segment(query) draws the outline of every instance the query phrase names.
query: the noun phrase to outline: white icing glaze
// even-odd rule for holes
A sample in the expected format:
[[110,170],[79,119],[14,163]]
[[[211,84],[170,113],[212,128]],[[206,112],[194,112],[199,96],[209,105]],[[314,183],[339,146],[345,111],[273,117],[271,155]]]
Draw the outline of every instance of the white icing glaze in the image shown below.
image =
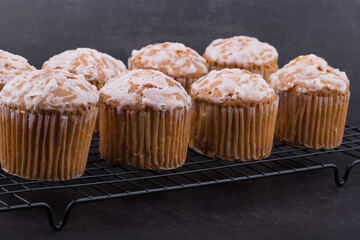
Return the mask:
[[244,67],[254,64],[260,66],[268,63],[272,61],[277,60],[278,54],[275,48],[267,43],[260,42],[258,39],[252,37],[242,36],[231,37],[233,38],[221,39],[217,39],[212,42],[205,50],[204,57],[210,61],[215,62],[222,65],[226,64],[228,65],[235,64],[238,66]]
[[18,108],[26,110],[56,110],[61,112],[68,111],[72,111],[89,105],[95,105],[98,103],[99,97],[96,87],[92,85],[81,75],[75,75],[63,70],[36,70],[27,74],[23,74],[8,82],[0,93],[0,103],[9,107]]
[[223,69],[219,71],[215,70],[211,71],[209,74],[199,79],[199,80],[192,84],[191,95],[202,99],[221,104],[226,102],[228,100],[242,100],[245,102],[259,102],[265,100],[270,100],[275,94],[274,90],[260,75],[251,73],[247,71],[234,68],[235,69]]
[[43,68],[52,69],[62,69],[71,72],[75,74],[80,74],[84,75],[87,80],[91,82],[96,81],[102,83],[106,82],[109,79],[116,76],[122,72],[126,71],[126,67],[123,62],[114,58],[107,54],[98,51],[93,49],[85,48],[79,48],[75,50],[68,50],[52,57],[44,63]]
[[161,111],[168,110],[172,110],[178,107],[180,108],[189,107],[191,104],[191,99],[182,86],[173,79],[158,71],[152,70],[142,70],[132,70],[124,73],[116,78],[112,79],[106,83],[104,87],[100,90],[100,94],[103,94],[109,97],[105,102],[107,103],[111,102],[116,103],[117,109],[119,111],[125,106],[145,107],[148,106]]
[[21,56],[12,54],[6,51],[0,50],[0,84],[5,84],[16,77],[17,76],[21,74],[35,70],[35,68],[29,64],[27,60]]
[[144,47],[139,50],[133,50],[131,56],[128,61],[129,69],[138,69],[136,68],[152,69],[160,71],[171,77],[183,77],[189,75],[196,75],[201,76],[205,75],[208,71],[207,67],[206,60],[197,53],[197,52],[181,43],[166,42],[150,45]]
[[349,87],[349,81],[345,73],[331,67],[327,63],[324,59],[312,54],[309,55],[300,56],[291,61],[275,73],[271,75],[270,80],[271,84],[276,90],[287,91],[293,88],[299,93],[316,92],[324,90],[337,91],[345,94]]

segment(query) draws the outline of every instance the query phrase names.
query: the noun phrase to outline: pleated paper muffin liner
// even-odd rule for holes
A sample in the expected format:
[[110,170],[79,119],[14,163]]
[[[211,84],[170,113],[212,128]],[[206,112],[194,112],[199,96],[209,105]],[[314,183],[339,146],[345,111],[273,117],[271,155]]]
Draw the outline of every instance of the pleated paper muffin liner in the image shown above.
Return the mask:
[[191,120],[190,141],[189,145],[191,149],[210,157],[217,157],[221,159],[246,162],[246,161],[262,159],[269,156],[273,145],[273,137],[275,125],[278,103],[278,98],[276,101],[265,103],[260,103],[251,107],[223,106],[195,100],[193,107]]
[[175,77],[174,79],[178,82],[184,87],[188,94],[190,94],[191,90],[191,85],[197,80],[199,79],[197,78],[183,78]]
[[299,94],[292,92],[278,92],[280,99],[275,134],[275,139],[296,147],[318,149],[329,149],[334,148],[340,145],[342,141],[344,130],[350,93],[339,95],[329,96],[307,95]]
[[0,144],[0,160],[2,169],[7,173],[24,178],[34,180],[43,180],[52,181],[73,179],[81,176],[84,172],[91,140],[97,115],[97,108],[93,107],[81,115],[75,114],[66,114],[42,112],[30,112],[14,109],[4,106],[0,106],[0,133],[2,137]]
[[145,110],[122,110],[118,112],[117,109],[113,108],[102,102],[100,104],[100,155],[107,161],[113,164],[127,166],[140,169],[147,169],[160,170],[173,169],[182,166],[186,159],[189,138],[190,120],[190,109],[176,109],[173,111],[156,111],[151,109]]
[[[93,136],[97,137],[98,135],[99,137],[100,125],[100,115],[99,113],[95,122],[95,128],[94,126]],[[98,105],[96,108],[98,109]]]
[[[93,135],[94,136],[99,136],[100,124],[100,114],[98,114],[96,121],[94,130]],[[104,85],[104,83],[100,83],[100,82],[96,80],[97,81],[90,81],[91,84],[95,86],[99,91]],[[97,108],[99,105],[98,103]]]
[[209,71],[214,70],[219,70],[227,68],[236,68],[243,69],[256,74],[260,74],[264,79],[265,81],[269,82],[270,80],[270,75],[276,72],[278,68],[277,63],[278,62],[274,62],[274,64],[258,66],[254,65],[247,67],[238,66],[235,64],[231,64],[227,65],[227,64],[224,65],[218,64],[215,62],[209,62]]

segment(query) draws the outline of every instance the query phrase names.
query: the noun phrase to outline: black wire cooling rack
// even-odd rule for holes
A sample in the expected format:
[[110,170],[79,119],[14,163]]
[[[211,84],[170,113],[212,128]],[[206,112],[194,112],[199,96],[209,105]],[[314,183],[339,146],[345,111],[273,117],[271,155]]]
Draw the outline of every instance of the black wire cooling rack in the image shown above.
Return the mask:
[[[335,149],[318,151],[294,148],[281,143],[275,142],[270,157],[266,159],[245,163],[225,161],[206,157],[193,151],[189,150],[186,163],[183,167],[174,170],[162,171],[146,171],[111,165],[101,159],[98,148],[99,142],[98,138],[93,138],[90,150],[85,174],[76,180],[52,182],[31,181],[9,175],[0,170],[0,212],[5,211],[40,207],[47,209],[49,224],[55,230],[60,230],[65,226],[73,208],[80,203],[111,199],[141,194],[187,188],[228,182],[246,180],[323,169],[333,169],[335,183],[339,186],[345,184],[354,165],[360,163],[360,128],[347,124],[342,145]],[[56,223],[54,215],[54,207],[42,197],[55,194],[63,190],[67,190],[67,195],[72,197],[60,214],[62,219]],[[349,163],[342,178],[336,165],[329,161],[329,153],[336,159],[348,159]]]

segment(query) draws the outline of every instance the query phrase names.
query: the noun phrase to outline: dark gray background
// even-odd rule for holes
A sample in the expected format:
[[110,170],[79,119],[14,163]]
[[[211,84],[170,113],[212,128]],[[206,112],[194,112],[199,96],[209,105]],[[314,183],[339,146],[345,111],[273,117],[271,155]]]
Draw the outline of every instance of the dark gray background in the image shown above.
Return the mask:
[[236,35],[246,35],[256,37],[275,46],[279,53],[279,67],[283,65],[299,55],[313,53],[325,58],[330,65],[346,72],[351,82],[351,98],[348,119],[351,123],[360,123],[357,104],[360,99],[360,72],[359,67],[360,45],[360,0],[298,0],[272,0],[210,1],[202,0],[154,1],[150,0],[132,1],[120,1],[68,0],[64,1],[46,0],[0,0],[0,48],[24,56],[36,67],[41,67],[42,63],[50,57],[65,50],[80,47],[91,47],[110,54],[126,62],[132,49],[137,49],[152,43],[167,41],[179,41],[201,53],[212,40],[221,37],[230,37]]
[[[113,1],[69,0],[65,1],[45,0],[0,0],[0,48],[26,57],[30,63],[39,68],[51,56],[65,50],[80,47],[91,47],[110,54],[126,62],[132,50],[153,43],[167,41],[180,41],[202,54],[206,46],[215,38],[242,35],[254,36],[275,46],[280,54],[279,66],[302,54],[313,53],[323,57],[333,66],[346,72],[351,82],[351,97],[348,121],[354,124],[360,124],[358,108],[360,88],[359,78],[360,32],[360,0],[296,0],[186,1]],[[48,228],[45,212],[38,210],[0,213],[0,239],[28,238],[89,239],[141,239],[145,238],[172,239],[334,239],[356,239],[359,235],[360,178],[355,175],[350,183],[343,188],[336,188],[331,178],[331,173],[327,171],[230,184],[129,198],[83,205],[76,208],[66,229],[58,234]]]

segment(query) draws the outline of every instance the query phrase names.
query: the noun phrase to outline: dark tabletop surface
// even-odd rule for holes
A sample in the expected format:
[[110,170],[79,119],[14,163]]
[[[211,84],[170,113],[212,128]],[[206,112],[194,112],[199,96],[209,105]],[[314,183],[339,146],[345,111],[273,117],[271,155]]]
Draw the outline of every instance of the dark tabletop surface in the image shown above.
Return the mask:
[[[360,116],[357,105],[360,99],[360,72],[359,68],[360,42],[360,0],[339,0],[297,1],[293,0],[189,1],[118,1],[70,0],[62,1],[48,0],[1,0],[0,5],[0,48],[26,57],[30,63],[39,68],[48,58],[65,50],[80,47],[91,47],[110,54],[126,63],[132,49],[138,49],[148,44],[166,41],[179,41],[195,49],[202,54],[206,46],[215,38],[242,35],[254,36],[275,46],[280,54],[279,67],[301,54],[314,53],[325,58],[332,66],[346,72],[351,82],[351,96],[348,118],[349,123],[360,125]],[[74,210],[64,231],[55,232],[48,227],[46,212],[42,209],[35,209],[0,213],[0,239],[359,239],[360,229],[360,167],[354,169],[349,182],[343,188],[336,187],[331,170],[326,170],[255,180],[168,192],[158,193],[79,205]],[[342,160],[329,157],[329,161],[333,161],[342,166],[346,164]],[[55,200],[62,201],[62,197],[54,196]]]
[[59,232],[54,232],[48,225],[46,212],[42,209],[24,210],[0,213],[0,239],[333,239],[359,239],[360,203],[360,167],[354,169],[349,182],[341,188],[335,186],[331,170],[326,170],[262,179],[168,192],[150,194],[100,202],[81,204],[75,207],[66,228]]

